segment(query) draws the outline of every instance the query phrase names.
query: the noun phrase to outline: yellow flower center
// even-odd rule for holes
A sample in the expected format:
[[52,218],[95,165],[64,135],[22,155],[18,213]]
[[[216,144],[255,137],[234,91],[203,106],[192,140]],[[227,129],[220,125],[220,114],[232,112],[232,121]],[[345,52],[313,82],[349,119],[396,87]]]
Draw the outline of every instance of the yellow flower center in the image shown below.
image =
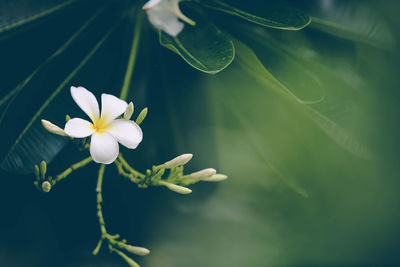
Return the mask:
[[109,125],[106,120],[102,117],[100,119],[93,122],[92,127],[96,132],[96,133],[100,133],[107,129],[109,126]]

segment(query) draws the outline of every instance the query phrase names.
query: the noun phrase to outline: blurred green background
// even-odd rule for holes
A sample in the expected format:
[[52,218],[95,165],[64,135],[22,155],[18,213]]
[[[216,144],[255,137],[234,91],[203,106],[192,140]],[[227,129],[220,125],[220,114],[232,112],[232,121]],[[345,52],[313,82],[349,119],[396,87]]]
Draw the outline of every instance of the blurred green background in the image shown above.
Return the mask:
[[[123,152],[137,169],[142,170],[183,153],[194,153],[194,158],[187,167],[189,171],[213,167],[230,178],[219,184],[209,183],[195,184],[191,195],[182,196],[162,188],[141,189],[118,176],[113,165],[106,169],[103,212],[110,232],[120,234],[133,244],[149,248],[152,254],[136,260],[143,266],[233,266],[365,266],[400,265],[399,200],[399,82],[398,78],[399,62],[398,39],[400,32],[397,1],[290,1],[291,5],[311,14],[315,22],[300,31],[281,31],[259,27],[230,16],[210,12],[209,16],[234,38],[236,58],[228,68],[215,75],[204,74],[192,68],[174,53],[159,45],[157,33],[145,21],[129,99],[134,100],[136,112],[147,105],[149,113],[143,124],[144,140],[136,150]],[[97,257],[91,255],[99,236],[95,190],[98,166],[94,163],[59,184],[48,194],[39,193],[33,185],[34,175],[11,174],[1,170],[0,205],[0,266],[126,266],[123,261],[103,248]],[[74,33],[90,16],[99,12],[94,21],[63,54],[42,69],[13,102],[1,123],[1,155],[3,159],[14,139],[41,104],[91,49],[118,18],[129,2],[77,1],[50,16],[0,34],[1,96],[5,95],[35,69]],[[104,44],[55,99],[42,116],[62,126],[65,114],[82,115],[69,94],[69,85],[80,85],[92,90],[98,98],[102,92],[118,94],[122,84],[132,36],[134,17],[130,16],[120,22]],[[0,1],[0,27],[65,1],[20,1]],[[78,152],[73,143],[68,143],[48,167],[55,173],[87,156],[87,152]],[[268,75],[273,75],[281,84],[272,83]],[[238,2],[251,8],[252,1]]]

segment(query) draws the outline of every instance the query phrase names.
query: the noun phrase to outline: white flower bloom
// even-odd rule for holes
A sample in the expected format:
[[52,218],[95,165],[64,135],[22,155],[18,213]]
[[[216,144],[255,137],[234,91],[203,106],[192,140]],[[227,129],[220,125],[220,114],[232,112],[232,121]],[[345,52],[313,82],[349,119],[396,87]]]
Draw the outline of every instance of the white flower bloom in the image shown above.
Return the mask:
[[162,30],[168,34],[175,37],[182,31],[184,27],[184,23],[178,20],[178,18],[193,26],[195,25],[195,22],[185,16],[180,10],[179,5],[180,0],[149,0],[142,8],[146,11],[150,22],[157,28]]
[[71,86],[71,94],[74,100],[81,109],[88,115],[92,122],[83,119],[77,118],[70,119],[66,124],[64,130],[67,135],[76,138],[82,138],[91,136],[90,151],[91,156],[95,162],[99,163],[108,164],[112,163],[117,157],[119,153],[119,147],[118,142],[128,148],[132,149],[136,148],[141,141],[143,136],[141,128],[133,121],[122,119],[115,119],[124,113],[128,105],[126,102],[112,95],[106,94],[101,94],[101,100],[102,104],[100,117],[99,107],[98,103],[94,95],[89,91],[82,87],[77,87]]

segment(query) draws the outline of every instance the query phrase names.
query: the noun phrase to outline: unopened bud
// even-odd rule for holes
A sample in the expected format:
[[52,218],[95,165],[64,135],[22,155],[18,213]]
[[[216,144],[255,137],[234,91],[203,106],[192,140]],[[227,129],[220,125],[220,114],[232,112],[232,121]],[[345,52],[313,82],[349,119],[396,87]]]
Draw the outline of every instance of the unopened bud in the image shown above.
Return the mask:
[[35,165],[34,168],[34,172],[37,179],[40,179],[40,170],[38,165]]
[[179,166],[184,165],[187,163],[192,159],[193,155],[191,154],[183,154],[171,160],[166,162],[163,164],[165,168],[173,168]]
[[205,169],[189,174],[187,177],[191,179],[202,179],[210,177],[216,174],[216,170],[212,168],[209,168]]
[[157,179],[161,178],[161,176],[165,173],[165,169],[162,169],[156,173],[153,177],[153,179]]
[[191,189],[181,186],[170,183],[164,181],[160,181],[159,184],[166,186],[170,190],[180,194],[189,194],[193,191]]
[[209,177],[204,178],[200,179],[203,181],[212,182],[217,182],[225,180],[228,178],[227,175],[221,174],[217,174],[213,175]]
[[64,131],[64,130],[50,122],[46,120],[41,120],[42,126],[48,131],[54,134],[56,134],[62,136],[67,136],[67,135]]
[[138,116],[136,120],[136,122],[138,125],[141,124],[141,123],[145,118],[147,114],[148,110],[148,108],[147,107],[143,109]]
[[127,107],[125,111],[124,116],[123,116],[125,120],[129,120],[131,117],[134,111],[134,106],[132,102],[130,102]]
[[66,122],[68,122],[71,118],[69,115],[66,115]]
[[40,172],[42,179],[44,179],[47,171],[47,163],[44,161],[43,160],[40,164]]
[[130,252],[131,253],[136,255],[143,256],[148,255],[150,252],[147,248],[134,246],[128,245],[125,246],[126,251]]
[[42,188],[43,192],[47,192],[46,193],[50,191],[51,190],[51,186],[50,182],[46,181],[45,180],[42,184]]

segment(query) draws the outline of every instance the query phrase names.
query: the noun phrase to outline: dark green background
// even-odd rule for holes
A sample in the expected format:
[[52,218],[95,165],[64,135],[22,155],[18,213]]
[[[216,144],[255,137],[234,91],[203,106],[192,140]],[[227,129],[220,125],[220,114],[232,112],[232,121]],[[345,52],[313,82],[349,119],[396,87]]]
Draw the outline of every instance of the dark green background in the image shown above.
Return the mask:
[[[106,169],[103,193],[104,200],[103,211],[109,232],[122,234],[131,244],[148,247],[152,254],[137,260],[144,266],[373,266],[400,264],[398,253],[400,239],[399,226],[399,120],[398,39],[399,35],[398,2],[387,1],[290,1],[299,8],[313,13],[320,6],[326,4],[331,16],[339,16],[334,7],[351,3],[363,6],[357,10],[366,16],[350,15],[358,23],[361,36],[320,29],[313,24],[300,32],[284,32],[256,27],[225,15],[209,15],[233,36],[253,49],[266,68],[296,93],[310,97],[324,87],[326,100],[311,106],[325,114],[345,128],[372,152],[372,159],[366,160],[351,153],[329,137],[304,111],[303,105],[290,100],[276,90],[263,84],[240,63],[245,54],[238,48],[236,60],[224,71],[216,75],[203,74],[187,65],[181,58],[158,44],[158,35],[145,22],[130,97],[135,103],[136,113],[147,105],[149,113],[142,125],[144,140],[136,150],[124,152],[136,168],[141,170],[185,152],[194,154],[188,172],[212,166],[229,176],[228,180],[218,184],[205,183],[192,186],[192,195],[182,196],[162,188],[140,189],[117,175],[114,165]],[[99,236],[95,192],[97,165],[93,163],[84,169],[73,174],[47,194],[38,192],[33,185],[34,175],[15,175],[1,171],[0,202],[0,266],[125,266],[121,259],[103,248],[97,257],[91,255]],[[21,28],[3,34],[0,40],[0,88],[2,96],[12,89],[58,47],[104,2],[79,1],[64,10]],[[2,158],[16,134],[29,121],[29,116],[66,76],[117,18],[128,1],[115,1],[74,45],[33,80],[10,109],[1,126],[1,154]],[[99,97],[102,91],[119,95],[128,58],[134,18],[130,17],[121,22],[112,36],[69,85],[83,85]],[[54,112],[48,111],[42,116],[62,126],[65,113],[79,117],[84,114],[75,106],[66,87],[54,102]],[[48,5],[52,1],[16,1],[15,6],[4,0],[1,15],[6,18],[17,18]],[[49,172],[54,173],[87,156],[87,152],[78,152],[73,144],[68,144],[49,166]],[[362,29],[382,24],[367,38],[362,35]],[[346,84],[337,77],[348,79]]]

